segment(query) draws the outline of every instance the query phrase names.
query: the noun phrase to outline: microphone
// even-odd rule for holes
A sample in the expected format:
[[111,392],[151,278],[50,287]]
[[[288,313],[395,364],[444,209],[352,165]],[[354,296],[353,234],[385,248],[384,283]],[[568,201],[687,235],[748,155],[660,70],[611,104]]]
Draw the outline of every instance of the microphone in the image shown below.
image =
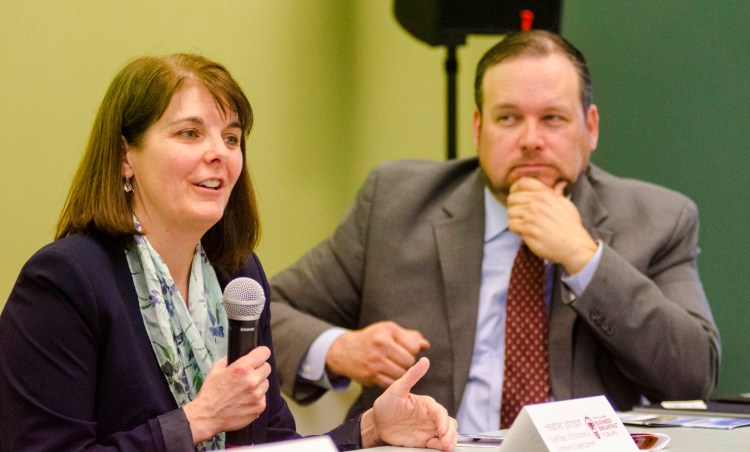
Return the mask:
[[[226,312],[228,320],[228,365],[257,347],[257,343],[259,320],[265,304],[265,294],[260,284],[251,278],[243,277],[232,280],[228,283],[223,293],[222,304]],[[236,431],[226,432],[225,442],[228,447],[249,445],[253,444],[252,423]]]

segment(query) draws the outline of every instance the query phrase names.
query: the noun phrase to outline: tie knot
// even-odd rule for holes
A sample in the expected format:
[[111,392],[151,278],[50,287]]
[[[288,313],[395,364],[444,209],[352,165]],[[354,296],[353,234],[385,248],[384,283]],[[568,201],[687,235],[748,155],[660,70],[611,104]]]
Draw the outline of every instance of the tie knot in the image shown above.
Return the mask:
[[534,254],[524,241],[522,242],[517,253],[516,257],[514,261],[514,267],[520,264],[526,267],[533,266],[537,266],[537,268],[540,264],[543,268],[544,263],[543,259]]

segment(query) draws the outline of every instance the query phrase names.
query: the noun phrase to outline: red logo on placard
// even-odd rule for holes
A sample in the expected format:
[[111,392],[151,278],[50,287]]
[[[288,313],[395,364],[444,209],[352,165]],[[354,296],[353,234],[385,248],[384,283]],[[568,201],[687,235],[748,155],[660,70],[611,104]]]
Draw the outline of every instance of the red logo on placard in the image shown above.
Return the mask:
[[596,439],[600,439],[600,434],[595,423],[592,419],[587,416],[586,416],[584,420],[586,424],[590,429],[596,438]]

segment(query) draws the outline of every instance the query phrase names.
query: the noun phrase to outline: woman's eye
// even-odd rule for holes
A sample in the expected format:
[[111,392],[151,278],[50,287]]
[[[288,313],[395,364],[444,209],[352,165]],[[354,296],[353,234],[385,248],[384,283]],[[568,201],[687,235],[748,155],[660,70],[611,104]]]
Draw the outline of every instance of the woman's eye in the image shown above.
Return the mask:
[[225,137],[225,142],[230,145],[234,146],[238,146],[240,144],[240,140],[238,136],[230,135]]
[[196,130],[192,129],[187,129],[189,130],[184,130],[179,133],[182,136],[188,138],[194,138],[198,136],[198,134]]

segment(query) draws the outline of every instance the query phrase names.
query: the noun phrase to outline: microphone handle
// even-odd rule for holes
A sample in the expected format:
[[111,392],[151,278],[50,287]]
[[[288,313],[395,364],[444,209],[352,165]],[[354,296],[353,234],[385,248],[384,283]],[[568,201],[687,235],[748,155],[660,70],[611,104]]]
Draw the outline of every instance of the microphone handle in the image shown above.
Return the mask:
[[228,365],[232,363],[252,350],[257,347],[257,334],[259,319],[253,320],[238,320],[228,319]]
[[[257,347],[257,334],[259,319],[247,321],[228,319],[228,365],[232,363],[252,350]],[[253,444],[253,438],[252,423],[240,429],[235,431],[226,432],[225,442],[226,448],[247,446]]]

